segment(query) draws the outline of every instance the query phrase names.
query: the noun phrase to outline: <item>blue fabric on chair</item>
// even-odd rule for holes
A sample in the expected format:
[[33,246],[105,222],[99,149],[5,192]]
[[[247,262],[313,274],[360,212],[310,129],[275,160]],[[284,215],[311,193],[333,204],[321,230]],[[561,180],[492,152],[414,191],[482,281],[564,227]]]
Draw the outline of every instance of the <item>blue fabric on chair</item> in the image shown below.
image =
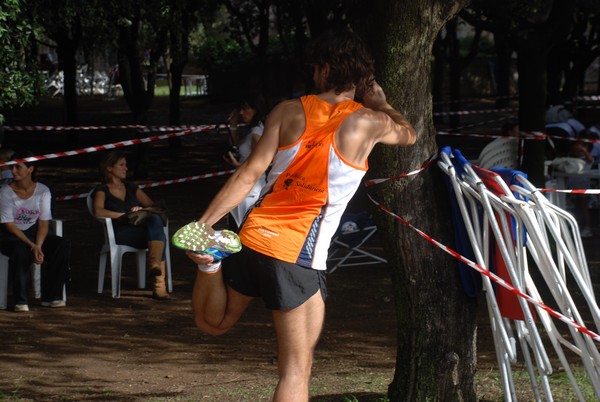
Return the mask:
[[[450,202],[452,221],[455,237],[455,243],[456,251],[470,260],[474,260],[474,254],[460,210],[454,189],[449,178],[445,176]],[[461,281],[464,290],[467,295],[471,297],[476,297],[482,292],[482,279],[479,273],[462,262],[458,260],[458,268]],[[462,158],[462,163],[453,163],[458,176],[464,172],[463,164],[469,163],[458,151],[458,155]],[[456,159],[456,156],[450,147],[446,147],[441,150],[449,156],[454,155]]]

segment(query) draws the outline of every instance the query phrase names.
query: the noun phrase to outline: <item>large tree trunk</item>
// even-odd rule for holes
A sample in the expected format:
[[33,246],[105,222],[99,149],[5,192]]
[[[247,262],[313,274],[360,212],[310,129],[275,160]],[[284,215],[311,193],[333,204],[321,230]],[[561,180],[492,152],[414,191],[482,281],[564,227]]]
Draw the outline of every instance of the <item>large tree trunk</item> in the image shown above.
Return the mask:
[[[474,383],[475,357],[476,302],[466,296],[461,287],[455,261],[417,234],[389,216],[379,213],[377,219],[388,254],[395,294],[398,328],[396,369],[393,381],[388,388],[391,401],[472,401],[476,399]],[[415,146],[406,149],[386,147],[377,149],[371,161],[372,176],[385,177],[413,170],[421,165],[436,152],[435,131],[432,120],[430,89],[431,81],[431,51],[436,35],[445,22],[459,11],[465,2],[459,1],[404,0],[370,3],[372,20],[369,39],[378,63],[378,76],[391,104],[403,112],[419,133]],[[380,186],[371,191],[378,200],[420,229],[453,247],[447,197],[438,168],[434,165],[408,180],[398,180]]]

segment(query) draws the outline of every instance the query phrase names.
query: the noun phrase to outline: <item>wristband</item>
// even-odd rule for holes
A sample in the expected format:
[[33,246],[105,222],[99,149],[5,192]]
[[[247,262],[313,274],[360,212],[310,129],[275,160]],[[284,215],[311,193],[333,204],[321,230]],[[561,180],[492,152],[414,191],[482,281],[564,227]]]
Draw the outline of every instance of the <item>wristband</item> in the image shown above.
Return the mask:
[[198,264],[197,266],[199,271],[200,271],[206,274],[213,274],[219,271],[221,267],[221,261],[216,262],[216,263],[208,265],[202,265]]

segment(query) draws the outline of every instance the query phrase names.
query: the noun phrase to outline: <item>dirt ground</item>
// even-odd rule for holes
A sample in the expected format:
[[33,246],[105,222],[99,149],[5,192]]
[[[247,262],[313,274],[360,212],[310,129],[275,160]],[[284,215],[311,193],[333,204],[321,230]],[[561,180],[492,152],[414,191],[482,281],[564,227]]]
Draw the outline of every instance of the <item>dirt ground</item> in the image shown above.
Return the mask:
[[[82,199],[56,202],[55,216],[64,220],[65,236],[72,240],[72,279],[68,286],[68,306],[63,309],[47,309],[32,300],[29,313],[0,312],[0,400],[43,401],[268,401],[276,384],[276,344],[269,313],[256,301],[235,328],[222,337],[207,336],[195,329],[191,317],[190,301],[195,268],[180,250],[171,249],[174,290],[170,301],[153,301],[150,290],[136,290],[134,262],[130,255],[125,256],[121,299],[111,299],[108,276],[103,294],[97,294],[98,253],[103,240],[101,229],[91,218]],[[328,295],[325,327],[316,352],[311,392],[312,401],[383,401],[387,386],[392,378],[395,359],[395,318],[388,269],[384,264],[340,269],[328,276]],[[183,138],[183,147],[171,149],[164,140],[147,146],[149,175],[142,183],[210,173],[227,168],[220,158],[225,142],[222,135],[203,133]],[[164,199],[169,208],[171,232],[197,217],[225,178],[213,178],[147,189],[153,200]],[[58,196],[86,193],[97,181],[96,167],[102,151],[78,156],[48,160],[41,163],[40,178],[53,185]],[[126,106],[121,102],[83,99],[81,124],[130,124]],[[25,144],[34,151],[53,152],[72,149],[65,133],[6,133],[5,146]],[[230,105],[211,106],[190,99],[182,123],[212,123],[227,116]],[[12,124],[60,124],[61,104],[53,99],[21,116],[14,116]],[[81,132],[77,148],[123,140],[134,134],[124,129],[99,132]],[[494,353],[487,336],[479,336],[480,372],[489,373],[494,370]],[[497,400],[501,392],[492,377],[481,380],[482,400]],[[166,125],[165,102],[159,99],[146,124]],[[131,165],[137,159],[136,147],[129,147]],[[483,314],[481,328],[487,328]]]

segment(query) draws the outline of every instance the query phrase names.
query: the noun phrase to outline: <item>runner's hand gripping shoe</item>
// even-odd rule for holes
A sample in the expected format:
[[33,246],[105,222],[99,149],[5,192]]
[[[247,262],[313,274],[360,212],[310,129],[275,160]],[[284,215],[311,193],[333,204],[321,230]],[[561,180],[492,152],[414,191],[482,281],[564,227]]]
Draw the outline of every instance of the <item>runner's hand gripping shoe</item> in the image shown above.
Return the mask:
[[216,263],[232,254],[240,251],[242,247],[241,242],[237,234],[228,230],[216,231],[206,223],[192,222],[178,229],[172,237],[172,243],[177,247],[184,250],[189,250],[196,253],[211,255]]

